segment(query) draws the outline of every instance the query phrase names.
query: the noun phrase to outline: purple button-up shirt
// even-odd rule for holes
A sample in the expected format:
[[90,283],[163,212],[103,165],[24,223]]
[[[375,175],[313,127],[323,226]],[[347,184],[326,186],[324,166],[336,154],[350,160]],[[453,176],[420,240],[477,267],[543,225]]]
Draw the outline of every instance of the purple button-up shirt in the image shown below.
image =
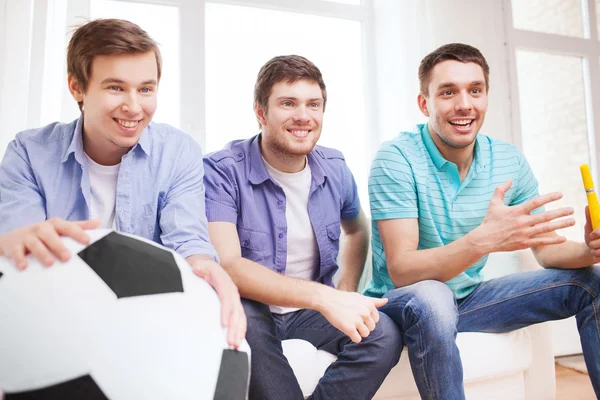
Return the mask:
[[[260,134],[249,139],[230,142],[223,150],[204,156],[206,198],[206,213],[209,222],[228,222],[236,224],[243,257],[263,265],[281,274],[285,274],[287,254],[286,198],[283,190],[271,177],[267,171],[259,149]],[[319,254],[319,269],[315,271],[314,280],[333,287],[332,278],[337,269],[341,219],[350,220],[358,216],[360,207],[356,184],[341,152],[328,148],[317,146],[307,155],[312,177],[308,205],[308,214],[315,233]]]

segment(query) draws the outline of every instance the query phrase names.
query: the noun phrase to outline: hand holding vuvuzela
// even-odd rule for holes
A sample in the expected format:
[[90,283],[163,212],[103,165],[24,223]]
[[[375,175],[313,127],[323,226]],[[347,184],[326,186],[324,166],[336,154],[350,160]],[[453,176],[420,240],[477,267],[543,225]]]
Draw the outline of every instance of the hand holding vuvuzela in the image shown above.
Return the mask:
[[593,230],[599,229],[600,225],[600,204],[594,189],[594,185],[590,170],[588,164],[584,164],[580,166],[581,174],[587,198],[589,211],[590,220],[592,225]]

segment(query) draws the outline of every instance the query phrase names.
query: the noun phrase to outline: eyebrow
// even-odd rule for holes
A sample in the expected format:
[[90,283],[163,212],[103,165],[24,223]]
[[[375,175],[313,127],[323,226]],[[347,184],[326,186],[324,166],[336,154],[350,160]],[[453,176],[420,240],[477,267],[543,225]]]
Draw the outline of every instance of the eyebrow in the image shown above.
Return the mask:
[[[443,82],[438,85],[437,90],[454,87],[459,86],[455,83],[451,82]],[[480,80],[475,80],[477,81],[472,81],[470,84],[470,86],[482,86],[485,84],[484,82]]]
[[[126,84],[126,82],[120,79],[116,78],[110,78],[110,77],[105,79],[101,82],[101,86],[109,83],[113,83]],[[152,79],[141,82],[140,85],[156,85],[157,81],[155,79]]]
[[[281,96],[282,97],[278,97],[277,100],[293,100],[297,101],[299,99],[295,97]],[[317,98],[312,98],[307,100],[308,102],[315,101],[321,101],[325,100],[321,97]]]

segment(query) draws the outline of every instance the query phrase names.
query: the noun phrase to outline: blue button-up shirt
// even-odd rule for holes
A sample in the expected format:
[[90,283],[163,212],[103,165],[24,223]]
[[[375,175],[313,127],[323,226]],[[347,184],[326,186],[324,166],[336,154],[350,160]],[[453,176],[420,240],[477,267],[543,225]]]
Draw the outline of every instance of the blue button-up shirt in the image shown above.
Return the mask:
[[[117,230],[147,238],[176,251],[184,257],[198,254],[205,255],[217,260],[216,252],[209,241],[205,212],[202,155],[200,147],[190,136],[166,124],[151,123],[143,132],[137,144],[122,158],[117,182],[115,218]],[[90,218],[90,182],[88,172],[88,161],[83,149],[82,131],[83,119],[79,118],[70,124],[54,123],[42,128],[22,132],[10,143],[0,166],[0,234],[54,217],[70,220],[85,220]]]
[[[261,264],[281,274],[285,274],[287,255],[286,197],[283,190],[269,174],[262,159],[259,146],[260,134],[249,139],[230,142],[223,150],[204,156],[207,218],[209,222],[221,221],[236,224],[243,257]],[[350,220],[358,216],[360,207],[356,184],[342,154],[337,150],[316,146],[307,156],[312,175],[308,206],[309,218],[315,233],[319,254],[319,269],[315,271],[314,280],[332,286],[332,278],[337,269],[341,219]]]

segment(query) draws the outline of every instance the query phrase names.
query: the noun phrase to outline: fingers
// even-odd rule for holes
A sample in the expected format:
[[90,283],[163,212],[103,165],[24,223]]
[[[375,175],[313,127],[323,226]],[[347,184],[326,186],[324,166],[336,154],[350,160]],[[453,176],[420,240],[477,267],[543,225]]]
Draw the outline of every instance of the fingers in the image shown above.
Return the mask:
[[52,219],[47,221],[51,223],[55,230],[59,235],[66,236],[70,237],[83,244],[87,244],[90,240],[90,236],[83,230],[92,228],[85,228],[88,226],[93,226],[97,225],[96,220],[86,221],[81,221],[73,222],[57,219]]
[[28,264],[25,252],[25,247],[21,245],[22,246],[17,246],[13,248],[11,252],[6,254],[6,256],[13,260],[15,263],[18,269],[22,270],[26,268]]
[[547,204],[558,200],[563,197],[562,193],[558,192],[549,193],[544,195],[539,196],[524,203],[519,206],[524,212],[528,214],[532,211],[538,208]]
[[554,210],[546,211],[526,217],[528,220],[529,225],[534,225],[564,217],[569,216],[574,214],[574,209],[570,207],[564,207]]
[[41,262],[44,266],[49,267],[54,263],[54,257],[42,240],[35,236],[31,235],[24,238],[23,244],[25,249]]
[[387,304],[388,300],[387,298],[372,298],[372,301],[375,306],[376,307],[378,308],[383,306],[383,305]]
[[[41,224],[37,230],[37,237],[50,252],[57,258],[63,262],[66,262],[70,258],[71,254],[60,238],[59,234],[52,224]],[[33,253],[33,249],[29,249],[32,253]],[[42,261],[44,259],[39,259]]]
[[562,236],[543,236],[541,237],[533,238],[523,243],[528,247],[534,247],[550,245],[558,244],[566,242],[566,238]]
[[506,192],[509,190],[512,185],[512,179],[508,179],[507,181],[496,187],[496,188],[492,197],[492,201],[499,201],[503,203]]
[[356,328],[361,337],[364,338],[368,337],[371,331],[366,325],[364,322],[361,322],[357,324]]
[[547,222],[539,224],[525,230],[525,234],[529,237],[533,237],[538,235],[550,233],[555,231],[561,229],[567,228],[575,225],[575,220],[572,218],[566,218],[561,220]]
[[75,221],[74,223],[80,227],[85,230],[95,229],[99,227],[100,225],[100,220],[98,219],[90,219],[92,220]]
[[350,339],[355,343],[360,343],[362,339],[361,335],[355,327],[352,328],[344,330],[344,333],[347,334]]

